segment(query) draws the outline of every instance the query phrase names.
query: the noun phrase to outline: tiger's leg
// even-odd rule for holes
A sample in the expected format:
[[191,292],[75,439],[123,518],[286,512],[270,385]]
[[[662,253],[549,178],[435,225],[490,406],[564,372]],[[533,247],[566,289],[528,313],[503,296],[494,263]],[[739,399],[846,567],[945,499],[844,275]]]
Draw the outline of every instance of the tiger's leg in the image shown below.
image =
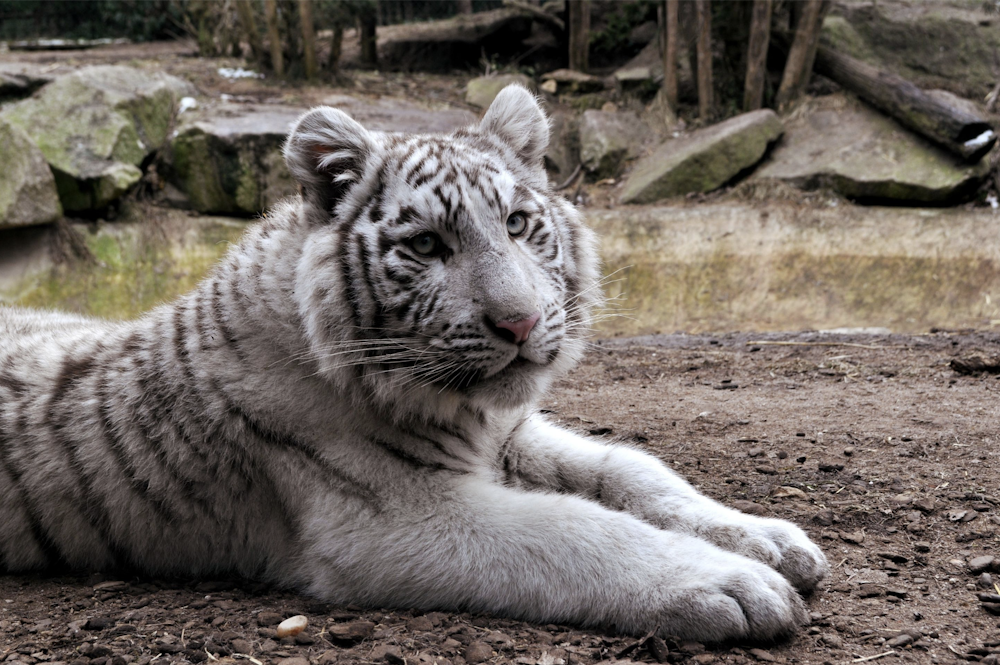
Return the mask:
[[721,548],[766,563],[781,573],[801,591],[810,592],[828,572],[827,558],[800,528],[787,521],[748,515],[729,508],[700,494],[688,483],[651,455],[628,447],[606,445],[577,435],[534,417],[518,428],[509,442],[504,464],[513,481],[556,491],[566,491],[593,498],[609,508],[625,511],[655,526],[699,536]]
[[805,606],[792,586],[770,567],[721,549],[701,539],[656,528],[636,518],[579,497],[517,490],[466,476],[445,484],[432,496],[420,496],[358,523],[344,522],[316,535],[303,555],[308,591],[330,601],[368,605],[489,612],[536,622],[554,622],[606,627],[637,635],[657,628],[661,634],[706,641],[734,639],[773,639],[793,632],[806,618]]

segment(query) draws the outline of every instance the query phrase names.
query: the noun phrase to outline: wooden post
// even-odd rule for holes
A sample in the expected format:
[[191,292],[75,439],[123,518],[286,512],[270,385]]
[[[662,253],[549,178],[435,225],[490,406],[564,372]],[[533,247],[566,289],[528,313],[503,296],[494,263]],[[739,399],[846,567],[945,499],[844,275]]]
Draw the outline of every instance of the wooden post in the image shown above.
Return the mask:
[[568,0],[569,24],[569,68],[581,72],[586,72],[589,68],[589,42],[590,20],[590,0]]
[[754,0],[753,6],[747,55],[747,65],[743,104],[743,111],[747,112],[760,109],[763,103],[764,84],[766,77],[766,65],[767,55],[770,39],[770,28],[772,9],[773,4],[772,0]]
[[679,32],[678,30],[679,0],[665,0],[664,17],[663,63],[664,77],[662,89],[665,99],[673,111],[677,110],[678,92],[678,77],[677,73],[678,41]]
[[312,0],[298,0],[300,19],[303,41],[303,55],[306,79],[311,80],[315,80],[317,73],[316,48],[315,38],[314,23],[312,13]]
[[280,77],[284,75],[284,66],[282,49],[283,45],[281,40],[278,26],[277,5],[276,0],[265,0],[265,15],[272,63],[272,67],[276,75]]
[[699,117],[705,121],[710,117],[714,103],[713,94],[712,60],[711,45],[711,11],[710,0],[696,0],[697,24],[697,84],[699,104]]
[[810,54],[815,54],[815,49],[818,42],[822,20],[822,12],[823,0],[805,0],[800,18],[788,56],[776,99],[776,104],[779,110],[785,110],[790,103],[799,97],[807,84],[812,70],[806,71],[806,65],[811,65]]
[[236,0],[236,6],[238,19],[243,33],[246,38],[250,48],[253,60],[259,64],[263,62],[263,50],[261,38],[253,13],[253,8],[250,0]]
[[377,47],[376,36],[378,16],[374,3],[364,3],[359,10],[359,39],[361,51],[361,66],[369,68],[377,68]]

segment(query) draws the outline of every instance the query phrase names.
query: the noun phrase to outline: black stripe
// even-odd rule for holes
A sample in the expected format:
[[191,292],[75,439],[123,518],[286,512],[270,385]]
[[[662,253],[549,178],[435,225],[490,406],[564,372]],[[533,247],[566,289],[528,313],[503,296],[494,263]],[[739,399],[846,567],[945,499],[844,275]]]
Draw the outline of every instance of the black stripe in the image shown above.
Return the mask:
[[437,462],[433,462],[425,460],[402,449],[395,444],[383,439],[370,439],[369,441],[374,444],[383,448],[393,456],[415,469],[429,469],[435,471],[445,470],[447,467]]

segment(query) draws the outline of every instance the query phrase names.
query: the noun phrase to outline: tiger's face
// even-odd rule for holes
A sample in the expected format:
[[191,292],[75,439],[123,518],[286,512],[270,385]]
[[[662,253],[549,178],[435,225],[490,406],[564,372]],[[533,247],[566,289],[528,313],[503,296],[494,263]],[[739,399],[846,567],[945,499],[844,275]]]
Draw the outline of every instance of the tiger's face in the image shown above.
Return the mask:
[[[285,158],[302,184],[311,227],[300,278],[313,352],[323,372],[333,374],[346,369],[378,391],[462,394],[514,406],[529,401],[553,378],[578,360],[593,305],[599,297],[592,237],[570,204],[550,191],[541,163],[547,142],[547,122],[533,97],[523,88],[508,88],[499,96],[479,126],[444,137],[401,137],[368,132],[334,109],[316,109],[301,120],[289,140]],[[295,158],[305,156],[305,178]]]

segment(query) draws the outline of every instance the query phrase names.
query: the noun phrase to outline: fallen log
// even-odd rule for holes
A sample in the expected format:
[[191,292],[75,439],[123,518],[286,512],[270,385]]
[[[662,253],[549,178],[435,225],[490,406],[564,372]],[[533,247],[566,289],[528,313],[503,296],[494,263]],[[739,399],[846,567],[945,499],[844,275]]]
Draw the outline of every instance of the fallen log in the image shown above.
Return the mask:
[[907,127],[972,163],[977,162],[991,150],[997,141],[996,131],[984,118],[921,89],[911,82],[895,74],[881,70],[824,46],[820,46],[816,52],[815,71],[839,84],[894,118]]

